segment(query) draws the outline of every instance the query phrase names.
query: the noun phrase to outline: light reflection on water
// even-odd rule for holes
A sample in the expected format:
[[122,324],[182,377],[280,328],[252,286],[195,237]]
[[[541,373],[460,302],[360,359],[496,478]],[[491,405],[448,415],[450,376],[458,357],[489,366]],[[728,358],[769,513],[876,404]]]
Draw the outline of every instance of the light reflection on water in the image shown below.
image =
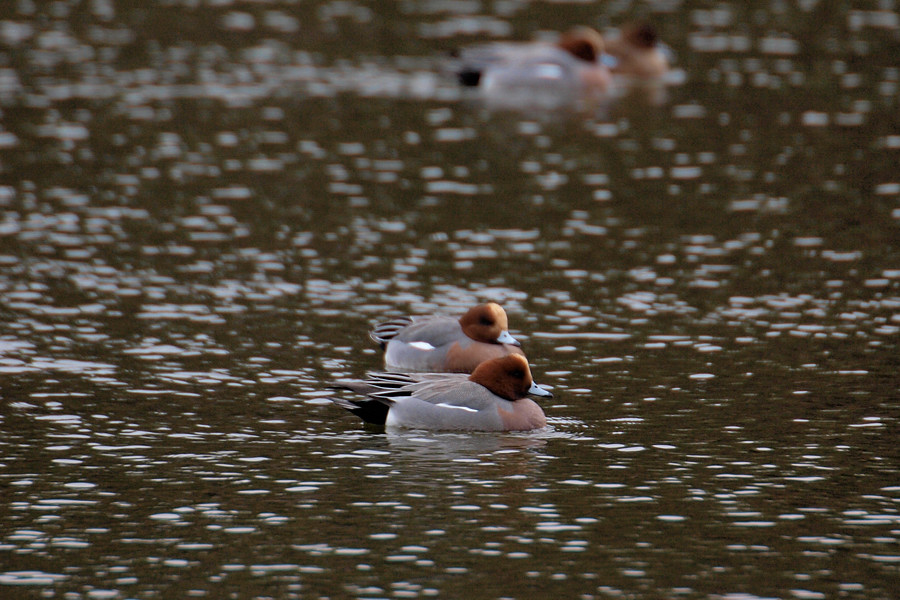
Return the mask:
[[[859,544],[848,531],[885,531],[898,525],[891,487],[869,487],[874,471],[862,470],[849,489],[833,474],[842,471],[840,454],[861,452],[847,445],[783,444],[781,435],[760,439],[744,425],[727,425],[711,437],[698,439],[696,427],[661,425],[649,444],[640,431],[656,421],[681,420],[681,416],[659,417],[669,411],[644,411],[645,418],[611,418],[584,435],[584,424],[556,419],[549,433],[502,435],[343,432],[294,427],[295,407],[283,405],[286,410],[226,432],[210,427],[187,412],[174,421],[162,410],[155,428],[146,431],[115,417],[99,414],[32,421],[52,443],[38,450],[19,445],[19,451],[55,454],[48,473],[21,474],[8,482],[23,495],[9,506],[14,514],[29,516],[29,527],[16,527],[5,539],[6,550],[21,549],[31,559],[110,544],[126,554],[131,547],[153,548],[153,558],[138,567],[90,564],[91,569],[115,571],[120,586],[144,586],[177,570],[183,585],[214,591],[219,583],[245,571],[255,576],[289,575],[269,583],[282,586],[290,582],[339,593],[334,575],[345,567],[369,574],[361,579],[376,587],[386,581],[378,574],[404,564],[415,576],[450,586],[471,585],[448,575],[466,575],[492,590],[481,561],[520,573],[540,585],[566,580],[567,589],[584,589],[585,582],[624,585],[635,580],[667,590],[668,572],[689,559],[710,569],[694,571],[691,589],[713,591],[730,561],[752,565],[795,552],[805,553],[808,563],[825,567],[842,546]],[[65,574],[8,572],[4,578],[39,586],[58,582]],[[891,555],[856,552],[851,560],[890,565]],[[249,550],[238,557],[231,548],[242,537]],[[502,584],[524,593],[529,588],[514,580]],[[691,540],[690,551],[675,544],[682,535]],[[642,557],[651,550],[656,560],[649,563]],[[730,438],[727,453],[718,436]],[[79,522],[77,533],[64,523]],[[219,562],[208,564],[210,552]]]
[[[45,13],[24,1],[0,21],[0,357],[3,596],[104,598],[165,596],[396,597],[533,597],[536,590],[581,597],[890,598],[898,575],[897,354],[900,312],[897,230],[896,17],[893,9],[830,11],[827,2],[759,7],[657,3],[607,6],[521,3],[318,3],[131,8],[110,2],[54,3]],[[369,430],[329,402],[328,381],[379,368],[381,357],[364,335],[373,322],[410,311],[456,313],[488,297],[503,303],[542,383],[554,389],[547,430],[511,436]],[[554,115],[487,110],[443,72],[446,53],[461,44],[588,22],[605,29],[640,15],[655,17],[684,74],[662,100],[635,89],[597,112]]]

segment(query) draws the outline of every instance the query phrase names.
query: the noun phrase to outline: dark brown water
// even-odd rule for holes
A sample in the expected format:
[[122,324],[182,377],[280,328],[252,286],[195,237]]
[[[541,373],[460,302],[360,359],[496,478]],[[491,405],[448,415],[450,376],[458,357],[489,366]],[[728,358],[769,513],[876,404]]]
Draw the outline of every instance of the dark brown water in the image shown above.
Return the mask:
[[[900,577],[900,470],[898,464],[900,289],[900,19],[895,2],[353,2],[22,2],[0,14],[0,598],[540,598],[895,598]],[[327,386],[333,378],[362,375],[382,364],[365,331],[382,318],[412,312],[453,314],[488,298],[503,303],[540,383],[553,389],[547,431],[513,435],[372,431],[330,403]],[[585,24],[603,28],[638,18],[651,19],[678,58],[678,70],[664,89],[636,89],[582,111],[491,111],[446,75],[443,58],[454,46]]]

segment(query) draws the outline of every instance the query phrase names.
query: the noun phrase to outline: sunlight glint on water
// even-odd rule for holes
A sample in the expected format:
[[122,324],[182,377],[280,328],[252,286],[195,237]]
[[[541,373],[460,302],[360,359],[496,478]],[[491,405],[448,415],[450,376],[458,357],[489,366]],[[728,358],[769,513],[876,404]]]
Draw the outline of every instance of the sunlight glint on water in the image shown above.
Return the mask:
[[[18,3],[0,18],[0,399],[2,507],[0,594],[27,597],[144,598],[167,596],[388,597],[530,597],[547,592],[566,597],[891,598],[898,577],[897,380],[900,286],[896,46],[899,24],[891,3],[832,11],[827,3],[615,3],[611,4],[326,2],[132,7],[125,2]],[[540,383],[553,390],[546,431],[503,435],[370,430],[330,402],[332,380],[382,368],[380,352],[365,332],[383,318],[410,313],[456,314],[487,298],[502,303]],[[652,20],[678,60],[668,86],[630,90],[576,113],[491,111],[445,71],[451,50],[471,43],[534,36],[583,22],[603,30],[640,18]]]

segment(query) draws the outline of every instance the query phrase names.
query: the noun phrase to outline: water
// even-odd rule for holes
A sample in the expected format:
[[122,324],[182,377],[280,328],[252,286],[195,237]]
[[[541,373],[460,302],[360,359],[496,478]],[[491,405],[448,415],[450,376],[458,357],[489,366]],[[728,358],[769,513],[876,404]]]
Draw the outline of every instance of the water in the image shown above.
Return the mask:
[[[92,3],[21,1],[0,17],[0,490],[0,596],[12,598],[512,597],[653,598],[893,598],[899,581],[898,338],[900,331],[900,208],[897,53],[900,24],[895,3],[783,3],[618,2],[607,5],[521,2]],[[553,389],[547,431],[506,435],[376,431],[329,403],[328,382],[379,368],[381,359],[365,332],[380,319],[411,312],[457,313],[487,298],[503,303],[540,383]],[[587,23],[601,28],[648,17],[678,57],[678,70],[664,89],[633,89],[605,103],[552,112],[491,110],[445,75],[443,56],[458,45]]]

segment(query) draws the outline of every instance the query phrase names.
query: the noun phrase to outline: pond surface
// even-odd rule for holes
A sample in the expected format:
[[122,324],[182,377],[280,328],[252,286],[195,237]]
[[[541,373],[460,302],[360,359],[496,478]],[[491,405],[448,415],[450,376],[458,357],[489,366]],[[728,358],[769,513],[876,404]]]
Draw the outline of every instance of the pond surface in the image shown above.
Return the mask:
[[[0,596],[4,598],[540,598],[895,598],[900,577],[900,376],[900,16],[895,2],[561,2],[464,0],[440,2],[18,1],[0,15]],[[456,314],[485,299],[503,303],[539,383],[552,389],[546,430],[524,434],[467,434],[372,430],[330,402],[330,382],[381,368],[381,356],[365,332],[383,318],[412,313]],[[491,110],[446,74],[446,56],[455,47],[589,24],[602,30],[637,19],[652,21],[678,60],[666,86],[622,88],[605,102],[553,111]]]

